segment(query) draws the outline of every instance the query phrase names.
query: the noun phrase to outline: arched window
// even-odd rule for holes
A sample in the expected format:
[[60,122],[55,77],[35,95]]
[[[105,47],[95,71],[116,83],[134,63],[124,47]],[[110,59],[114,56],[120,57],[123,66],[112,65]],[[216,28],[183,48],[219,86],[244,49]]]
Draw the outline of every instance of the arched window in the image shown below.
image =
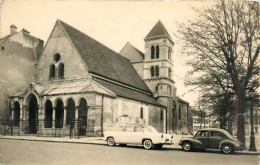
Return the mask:
[[163,110],[161,110],[160,115],[160,119],[163,120]]
[[156,74],[155,74],[157,78],[159,75],[159,66],[156,66],[156,72],[155,70]]
[[154,59],[155,51],[155,50],[154,46],[151,46],[151,59]]
[[53,108],[52,104],[50,100],[47,100],[45,104],[45,128],[52,128],[52,120]]
[[65,64],[61,63],[59,65],[59,78],[63,79],[64,77],[64,65]]
[[172,118],[175,118],[175,110],[176,109],[172,108]]
[[171,68],[169,68],[168,71],[168,77],[171,78]]
[[14,126],[17,127],[19,126],[20,118],[20,104],[16,101],[14,104]]
[[159,59],[159,55],[160,49],[159,51],[159,46],[157,44],[156,49],[156,59]]
[[158,90],[158,84],[155,88],[156,93]]
[[64,107],[63,103],[61,99],[58,99],[56,103],[55,112],[55,128],[63,128],[63,124],[64,112]]
[[87,101],[83,98],[81,98],[79,103],[78,112],[78,120],[80,121],[81,127],[79,130],[79,134],[82,135],[86,136],[87,131],[90,132],[92,132],[94,130],[94,126],[95,126],[92,120],[91,119],[90,123],[88,127],[88,110]]
[[55,79],[55,65],[53,63],[50,67],[50,79]]
[[143,108],[141,106],[140,113],[140,119],[143,119]]
[[74,100],[70,98],[68,101],[67,108],[66,107],[67,112],[66,121],[66,125],[70,125],[70,124],[74,125],[75,115],[75,104]]
[[168,47],[168,59],[171,59],[171,47]]
[[152,66],[150,70],[151,72],[151,77],[154,77],[154,66]]
[[180,121],[181,119],[181,115],[182,117],[181,112],[181,107],[179,105],[179,116],[178,117]]

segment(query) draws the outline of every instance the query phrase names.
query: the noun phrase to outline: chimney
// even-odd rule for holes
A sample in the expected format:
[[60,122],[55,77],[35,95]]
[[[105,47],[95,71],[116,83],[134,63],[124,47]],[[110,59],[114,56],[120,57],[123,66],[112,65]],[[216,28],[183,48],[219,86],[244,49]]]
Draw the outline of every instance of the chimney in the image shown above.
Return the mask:
[[17,27],[16,26],[12,24],[10,27],[10,34],[16,33],[17,31]]
[[24,27],[22,30],[24,33],[29,35],[30,33],[31,32],[27,31]]

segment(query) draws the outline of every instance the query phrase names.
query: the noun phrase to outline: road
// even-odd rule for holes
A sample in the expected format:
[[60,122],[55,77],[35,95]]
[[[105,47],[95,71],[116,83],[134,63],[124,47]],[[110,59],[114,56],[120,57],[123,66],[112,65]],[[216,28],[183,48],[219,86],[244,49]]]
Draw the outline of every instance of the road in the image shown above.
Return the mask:
[[209,151],[203,152],[199,151],[189,152],[184,152],[179,149],[170,148],[168,147],[161,150],[146,150],[138,146],[118,147],[120,146],[111,147],[104,145],[85,144],[67,143],[42,142],[36,141],[14,140],[1,139],[0,144],[0,165],[8,165],[6,164],[14,165],[72,165],[76,164],[93,165],[135,165],[139,164],[146,165],[157,165],[161,164],[174,165],[194,165],[198,164],[203,165],[219,165],[223,164],[228,165],[228,164],[237,165],[258,165],[260,158],[256,155],[241,154],[225,155],[217,151]]

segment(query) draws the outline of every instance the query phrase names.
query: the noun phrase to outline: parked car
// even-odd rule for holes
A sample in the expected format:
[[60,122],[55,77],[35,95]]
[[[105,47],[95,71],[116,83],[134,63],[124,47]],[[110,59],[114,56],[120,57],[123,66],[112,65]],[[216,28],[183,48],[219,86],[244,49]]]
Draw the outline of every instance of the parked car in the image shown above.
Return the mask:
[[160,133],[153,127],[148,125],[135,124],[133,125],[128,125],[124,127],[122,131],[112,131],[104,132],[104,140],[106,140],[108,145],[111,146],[118,144],[121,146],[126,146],[127,144],[142,145],[146,149],[150,149],[154,148],[156,149],[160,149],[164,146],[162,145],[168,144],[168,145],[172,144],[173,135],[166,134]]
[[194,137],[183,137],[180,141],[179,145],[181,145],[184,151],[190,151],[193,149],[220,149],[223,153],[227,154],[231,153],[235,151],[240,151],[244,149],[245,148],[243,144],[236,139],[227,131],[223,129],[205,128],[207,129],[202,129],[197,132]]

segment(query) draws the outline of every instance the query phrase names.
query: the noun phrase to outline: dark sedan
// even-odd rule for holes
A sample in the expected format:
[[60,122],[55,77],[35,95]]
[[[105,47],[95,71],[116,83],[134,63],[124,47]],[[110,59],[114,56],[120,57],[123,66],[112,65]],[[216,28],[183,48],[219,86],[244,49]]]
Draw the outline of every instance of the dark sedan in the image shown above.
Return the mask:
[[209,128],[207,129],[202,129],[197,132],[194,137],[183,137],[180,141],[179,145],[181,145],[184,151],[189,151],[193,149],[220,149],[223,153],[227,154],[231,153],[235,151],[240,151],[244,149],[244,145],[236,139],[227,131],[223,129]]

